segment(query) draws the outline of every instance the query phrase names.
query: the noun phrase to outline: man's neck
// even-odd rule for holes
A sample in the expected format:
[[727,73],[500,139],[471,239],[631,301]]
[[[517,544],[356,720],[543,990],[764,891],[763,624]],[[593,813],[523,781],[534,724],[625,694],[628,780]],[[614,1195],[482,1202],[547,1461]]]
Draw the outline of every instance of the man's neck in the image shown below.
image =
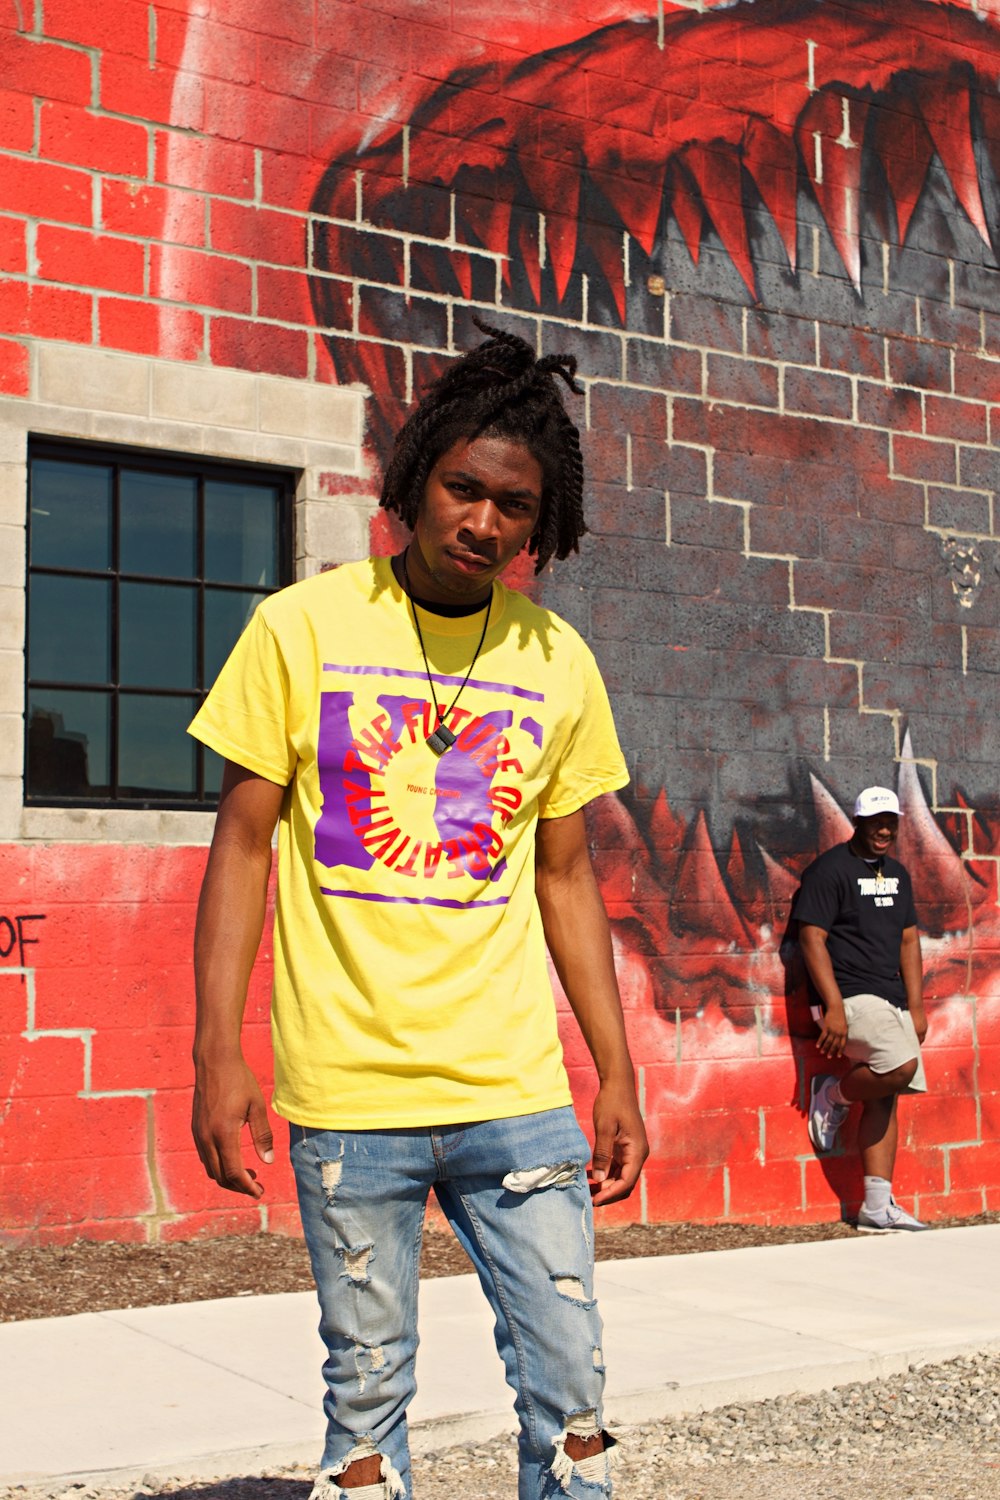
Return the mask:
[[492,600],[492,588],[486,598],[473,603],[444,603],[425,599],[407,586],[406,572],[403,562],[404,553],[400,553],[391,558],[391,565],[394,576],[402,589],[417,606],[425,612],[448,618],[459,618],[480,613]]

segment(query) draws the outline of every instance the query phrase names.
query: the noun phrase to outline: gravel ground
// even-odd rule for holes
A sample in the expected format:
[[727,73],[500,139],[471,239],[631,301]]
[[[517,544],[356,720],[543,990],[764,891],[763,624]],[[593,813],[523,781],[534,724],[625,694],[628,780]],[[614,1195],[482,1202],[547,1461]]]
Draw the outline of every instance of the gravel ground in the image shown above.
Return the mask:
[[[980,1354],[933,1365],[911,1366],[906,1374],[869,1383],[855,1383],[824,1393],[727,1406],[694,1415],[614,1429],[620,1445],[615,1500],[858,1500],[859,1496],[890,1494],[893,1500],[999,1500],[1000,1485],[1000,1354]],[[130,1500],[151,1497],[174,1500],[308,1500],[312,1474],[298,1467],[195,1485],[150,1475],[141,1487],[103,1483],[0,1489],[0,1500]],[[414,1488],[419,1500],[510,1500],[517,1490],[513,1440],[504,1439],[460,1445],[420,1456],[414,1462]]]
[[[722,1407],[710,1412],[617,1429],[621,1452],[615,1487],[616,1500],[842,1500],[885,1493],[914,1500],[998,1500],[1000,1484],[1000,1354],[971,1356],[932,1366],[912,1367],[906,1375],[871,1383],[853,1383],[830,1392]],[[516,1492],[516,1468],[510,1442],[501,1441],[426,1455],[416,1467],[420,1500],[447,1500],[459,1494],[471,1500],[507,1500]]]

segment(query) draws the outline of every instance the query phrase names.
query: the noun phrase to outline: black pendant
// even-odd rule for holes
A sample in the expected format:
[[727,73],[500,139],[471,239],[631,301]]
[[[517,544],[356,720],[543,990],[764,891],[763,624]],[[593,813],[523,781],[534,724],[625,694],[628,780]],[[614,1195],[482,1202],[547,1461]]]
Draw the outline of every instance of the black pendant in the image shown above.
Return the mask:
[[439,757],[455,744],[457,737],[444,723],[440,723],[435,731],[427,737],[425,742]]

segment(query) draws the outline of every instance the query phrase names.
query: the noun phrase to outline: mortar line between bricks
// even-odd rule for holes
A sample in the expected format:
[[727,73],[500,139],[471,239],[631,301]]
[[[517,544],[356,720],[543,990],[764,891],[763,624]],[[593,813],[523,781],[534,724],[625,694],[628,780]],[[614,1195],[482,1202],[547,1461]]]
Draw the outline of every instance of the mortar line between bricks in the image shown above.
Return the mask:
[[[413,230],[385,229],[366,221],[322,214],[318,212],[286,209],[262,200],[260,207],[267,212],[283,213],[295,217],[307,217],[313,224],[353,230],[376,238],[416,244],[468,253],[502,264],[511,258],[508,254],[469,244],[459,240],[451,234],[443,238],[425,235]],[[210,194],[210,199],[256,207],[252,200],[236,199],[224,194]],[[189,187],[186,191],[200,192]],[[465,299],[458,297],[459,302],[465,303]],[[546,322],[553,321],[546,315]]]
[[868,706],[862,701],[858,707],[859,714],[870,716],[883,716],[891,718],[895,721],[901,714],[904,711],[898,707],[887,709],[877,708]]
[[[39,278],[20,277],[21,281],[60,291],[74,292],[102,301],[108,299],[131,302],[156,308],[178,308],[216,319],[246,321],[265,326],[323,333],[314,323],[300,323],[252,314],[248,311],[241,312],[215,306],[159,297],[147,297],[138,293],[120,292],[113,288],[84,287],[78,284],[49,281]],[[411,349],[419,353],[441,354],[438,345],[402,344],[382,336],[357,334],[337,329],[338,338],[352,342],[363,342],[404,349]],[[101,353],[130,355],[135,351],[117,349],[98,344]],[[254,269],[260,263],[252,263],[247,269]]]
[[36,17],[33,32],[20,32],[21,36],[29,43],[38,43],[55,48],[60,47],[72,52],[92,58],[99,56],[102,49],[77,42],[65,38],[49,36],[39,28],[43,24],[41,3],[36,8]]
[[133,1098],[151,1099],[155,1094],[157,1090],[150,1088],[95,1090],[88,1087],[77,1092],[77,1097],[88,1100],[99,1100],[115,1098]]

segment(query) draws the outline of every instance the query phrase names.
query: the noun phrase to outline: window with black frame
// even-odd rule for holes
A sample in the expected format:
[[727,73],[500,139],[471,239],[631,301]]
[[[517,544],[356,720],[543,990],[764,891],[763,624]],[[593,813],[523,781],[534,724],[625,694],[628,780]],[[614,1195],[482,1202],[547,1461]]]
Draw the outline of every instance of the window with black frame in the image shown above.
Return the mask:
[[286,471],[182,459],[152,453],[35,441],[29,452],[29,497],[25,793],[28,804],[208,808],[217,801],[223,762],[184,732],[258,601],[289,582],[293,476]]

